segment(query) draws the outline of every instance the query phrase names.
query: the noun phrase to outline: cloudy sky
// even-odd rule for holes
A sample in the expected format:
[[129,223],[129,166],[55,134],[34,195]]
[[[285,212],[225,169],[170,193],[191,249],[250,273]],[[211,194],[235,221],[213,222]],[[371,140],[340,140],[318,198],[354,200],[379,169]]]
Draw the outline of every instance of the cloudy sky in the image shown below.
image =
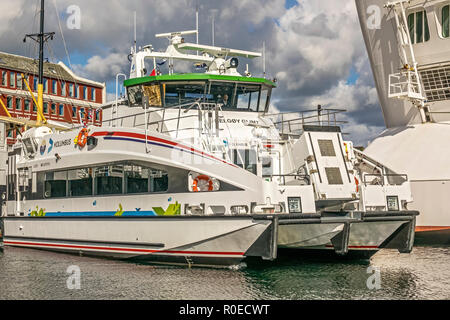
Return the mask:
[[[195,29],[195,8],[198,3],[200,20],[200,44],[212,44],[212,15],[215,17],[215,45],[261,52],[264,40],[266,48],[266,69],[269,77],[278,79],[278,87],[274,92],[273,105],[281,111],[313,109],[318,103],[331,108],[342,108],[348,111],[341,119],[349,122],[344,128],[349,138],[359,145],[365,145],[385,128],[371,71],[356,12],[354,0],[131,0],[46,0],[46,31],[56,31],[56,38],[47,46],[46,56],[51,62],[63,61],[80,75],[98,81],[107,82],[108,97],[113,97],[115,90],[115,75],[120,72],[129,74],[129,63],[127,59],[133,40],[133,13],[137,11],[137,41],[140,46],[151,44],[158,50],[165,50],[167,40],[153,38],[156,33]],[[38,32],[39,22],[39,0],[0,0],[0,51],[36,58],[38,54],[37,46],[30,41],[23,44],[24,34]],[[253,76],[262,75],[262,58],[249,61],[241,61],[241,65],[248,63]],[[80,9],[80,29],[69,28],[74,12],[69,10],[74,5]],[[186,41],[195,42],[195,35],[191,39],[187,36]],[[69,56],[66,53],[63,36]]]

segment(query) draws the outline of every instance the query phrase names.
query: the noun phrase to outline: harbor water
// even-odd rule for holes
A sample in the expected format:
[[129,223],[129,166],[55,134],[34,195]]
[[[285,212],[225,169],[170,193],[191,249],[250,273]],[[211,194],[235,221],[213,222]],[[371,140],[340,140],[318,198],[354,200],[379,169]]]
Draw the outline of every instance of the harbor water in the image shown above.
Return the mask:
[[[279,259],[272,261],[251,260],[236,268],[222,269],[171,267],[101,259],[35,250],[7,247],[0,254],[0,299],[124,299],[128,300],[155,299],[169,300],[254,299],[336,299],[340,300],[361,299],[450,299],[450,247],[415,247],[411,254],[400,254],[395,250],[381,250],[369,260],[339,260],[328,258],[306,257],[280,251]],[[75,281],[73,275],[78,277]]]

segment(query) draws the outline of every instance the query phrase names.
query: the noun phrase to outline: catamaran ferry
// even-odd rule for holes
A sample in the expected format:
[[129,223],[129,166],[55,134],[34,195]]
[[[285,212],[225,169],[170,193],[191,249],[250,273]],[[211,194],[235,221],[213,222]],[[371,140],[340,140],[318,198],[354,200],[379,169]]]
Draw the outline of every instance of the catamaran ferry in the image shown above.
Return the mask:
[[[132,258],[165,263],[179,263],[191,266],[232,265],[251,255],[272,260],[276,258],[278,247],[324,250],[343,255],[353,252],[369,256],[383,248],[394,248],[409,253],[413,247],[416,212],[407,209],[412,199],[407,175],[398,174],[354,148],[352,142],[344,141],[337,117],[340,110],[327,109],[285,114],[269,114],[271,94],[276,87],[275,81],[251,76],[248,67],[245,76],[238,72],[239,58],[257,58],[261,53],[188,43],[182,38],[198,30],[155,35],[170,40],[166,52],[156,52],[150,44],[139,50],[132,48],[130,78],[124,81],[127,96],[103,107],[103,127],[88,126],[69,129],[42,121],[27,131],[9,154],[7,199],[2,212],[4,245],[59,251],[124,259]],[[176,74],[174,63],[179,60],[191,62],[204,69],[204,73]],[[169,62],[169,74],[161,74],[157,63],[162,60]],[[145,59],[153,61],[153,71],[147,76]]]

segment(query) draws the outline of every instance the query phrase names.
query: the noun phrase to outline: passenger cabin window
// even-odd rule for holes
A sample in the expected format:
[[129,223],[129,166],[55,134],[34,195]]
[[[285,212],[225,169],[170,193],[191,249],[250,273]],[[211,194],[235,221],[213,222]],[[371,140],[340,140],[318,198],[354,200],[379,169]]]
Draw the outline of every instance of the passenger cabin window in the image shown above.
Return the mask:
[[[40,173],[38,180],[43,183],[44,191],[43,198],[80,197],[84,197],[96,195],[139,194],[150,193],[162,193],[168,191],[169,182],[168,173],[165,171],[126,162],[104,166],[85,168],[80,168],[64,171],[60,171]],[[28,152],[35,153],[36,147],[32,144],[31,139],[23,139]]]
[[60,172],[47,172],[45,175],[45,179],[44,198],[56,198],[65,197],[66,195],[67,171],[62,171]]
[[68,171],[69,191],[69,196],[73,197],[88,196],[93,195],[93,177],[91,168],[82,168]]
[[149,191],[149,169],[145,168],[141,166],[133,165],[125,165],[124,170],[126,182],[125,184],[126,188],[126,193],[130,194],[139,193],[145,193]]
[[122,187],[123,173],[123,165],[110,165],[112,166],[107,166],[95,168],[95,194],[100,195],[118,194],[122,194],[123,186]]
[[446,38],[450,37],[450,20],[449,16],[450,12],[450,5],[447,5],[443,7],[442,12],[442,35],[445,39]]
[[408,26],[412,44],[416,43],[420,43],[424,42],[429,41],[430,35],[427,17],[426,11],[418,11],[420,12],[411,13],[408,17]]

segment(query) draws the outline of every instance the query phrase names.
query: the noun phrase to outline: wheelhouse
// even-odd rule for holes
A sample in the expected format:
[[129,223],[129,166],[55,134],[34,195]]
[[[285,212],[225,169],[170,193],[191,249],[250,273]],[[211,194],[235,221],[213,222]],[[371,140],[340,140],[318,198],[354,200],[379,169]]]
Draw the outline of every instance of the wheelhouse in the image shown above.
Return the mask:
[[144,77],[135,79],[126,80],[124,84],[127,88],[128,99],[130,106],[142,106],[146,98],[150,107],[171,107],[179,105],[187,105],[194,102],[211,103],[220,104],[223,111],[238,111],[267,112],[270,103],[271,93],[276,84],[263,78],[252,78],[220,75],[196,74],[185,74],[183,75],[165,75]]

